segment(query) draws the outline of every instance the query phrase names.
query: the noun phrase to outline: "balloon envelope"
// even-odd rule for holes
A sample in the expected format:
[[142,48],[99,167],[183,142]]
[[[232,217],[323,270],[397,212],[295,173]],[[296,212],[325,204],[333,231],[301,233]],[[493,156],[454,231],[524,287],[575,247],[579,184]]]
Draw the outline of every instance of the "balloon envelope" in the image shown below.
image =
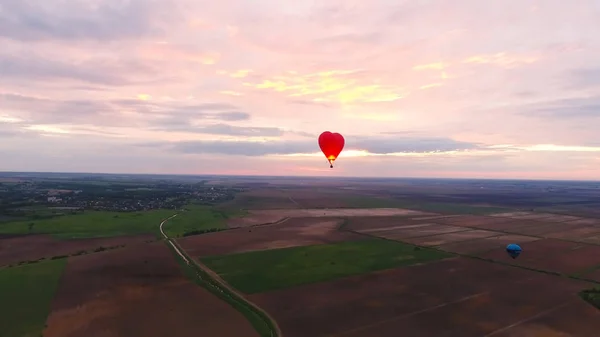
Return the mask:
[[508,246],[507,244],[506,250],[509,256],[510,256],[514,259],[518,257],[521,254],[522,250],[520,246],[516,244],[509,244]]
[[345,140],[343,136],[338,133],[334,133],[326,131],[319,136],[318,141],[321,150],[324,154],[327,159],[330,163],[330,167],[333,168],[333,161],[335,161],[343,149],[345,144]]

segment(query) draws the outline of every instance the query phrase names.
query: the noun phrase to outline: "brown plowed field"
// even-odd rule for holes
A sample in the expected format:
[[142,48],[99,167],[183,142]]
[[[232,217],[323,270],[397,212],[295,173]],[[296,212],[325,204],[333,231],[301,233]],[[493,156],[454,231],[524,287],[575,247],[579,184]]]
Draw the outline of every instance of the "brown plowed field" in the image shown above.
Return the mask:
[[462,254],[470,254],[487,252],[496,249],[505,249],[506,246],[511,243],[515,243],[519,244],[538,240],[540,239],[535,237],[507,234],[509,235],[503,235],[474,240],[465,243],[463,242],[459,242],[444,244],[437,247],[439,249],[450,252]]
[[563,252],[559,254],[554,254],[549,258],[536,261],[535,266],[540,269],[569,274],[579,272],[600,265],[600,246],[585,245],[573,250]]
[[396,208],[331,208],[327,209],[288,209],[266,210],[252,210],[248,212],[248,215],[242,218],[230,220],[228,227],[245,227],[276,222],[285,218],[322,217],[351,217],[353,222],[356,217],[363,219],[358,221],[358,223],[382,223],[388,220],[394,219],[397,223],[403,221],[412,221],[405,218],[413,215],[426,214],[418,211]]
[[402,239],[402,240],[411,238],[416,237],[431,236],[441,234],[470,231],[469,228],[445,225],[433,224],[425,224],[421,225],[414,225],[410,227],[404,228],[373,232],[368,234],[372,235],[395,240]]
[[154,235],[146,235],[124,236],[105,238],[76,239],[68,240],[58,240],[49,235],[26,235],[24,236],[15,236],[7,238],[0,238],[0,266],[17,263],[21,261],[30,261],[57,256],[68,255],[74,254],[80,251],[86,251],[90,252],[99,247],[111,247],[125,245],[138,244],[155,239]]
[[374,229],[379,228],[388,228],[400,226],[410,225],[414,225],[432,223],[432,221],[426,220],[416,220],[405,217],[395,216],[392,217],[384,216],[382,217],[355,217],[347,219],[344,229],[349,230],[358,231]]
[[462,216],[450,218],[443,219],[439,219],[435,221],[436,223],[453,225],[457,226],[472,227],[479,227],[482,225],[488,224],[501,223],[511,221],[508,219],[492,217],[468,215],[466,216]]
[[255,211],[249,211],[248,214],[243,217],[239,218],[232,218],[227,220],[227,227],[232,228],[249,227],[259,225],[274,223],[280,221],[284,219],[281,214],[275,212],[267,213],[263,213]]
[[496,213],[490,214],[490,216],[497,217],[507,217],[507,218],[533,214],[534,213],[526,212],[504,212],[500,213]]
[[545,223],[532,221],[514,220],[510,220],[507,222],[503,222],[484,224],[477,226],[478,229],[483,229],[496,231],[507,232],[512,232],[521,228],[538,227]]
[[557,216],[546,218],[549,220],[547,221],[565,222],[570,221],[579,220],[583,219],[581,217],[566,215],[555,215]]
[[421,230],[425,231],[433,227],[440,226],[436,224],[423,223],[421,224],[406,224],[389,227],[379,227],[366,229],[356,230],[355,232],[363,233],[367,233],[375,235],[378,235],[383,233],[392,231],[397,230],[417,230],[417,231]]
[[588,243],[596,245],[600,245],[600,235],[595,235],[597,236],[593,236],[584,238],[576,241],[582,241],[580,242]]
[[582,245],[580,243],[564,241],[555,239],[541,239],[539,240],[520,244],[523,251],[517,259],[510,258],[506,252],[505,247],[476,255],[481,257],[512,264],[533,268],[538,268],[539,262],[561,254],[566,254],[570,251]]
[[593,281],[600,282],[600,269],[596,269],[582,276],[588,279],[595,280]]
[[412,244],[426,246],[430,247],[450,243],[459,242],[477,239],[481,239],[501,235],[501,233],[494,232],[490,231],[480,230],[468,230],[457,232],[444,234],[410,238],[402,239],[403,242],[407,242]]
[[570,230],[563,231],[551,233],[545,236],[551,238],[566,239],[570,239],[575,240],[588,238],[593,236],[600,235],[600,227],[588,226],[587,227],[583,227]]
[[546,213],[532,213],[530,214],[520,215],[512,217],[512,218],[517,219],[528,219],[541,220],[552,217],[556,217],[555,216],[554,214]]
[[590,225],[600,225],[600,219],[577,219],[579,220],[574,220],[566,222],[566,223],[571,224]]
[[[436,337],[441,336],[479,337],[544,312],[548,309],[576,299],[576,292],[590,286],[584,283],[510,267],[464,258],[455,258],[422,265],[383,271],[253,295],[249,298],[271,313],[279,323],[284,335],[289,337],[320,336],[400,336]],[[582,326],[590,321],[581,321]]]
[[218,255],[259,250],[321,244],[363,239],[364,237],[355,233],[339,231],[337,229],[343,221],[339,219],[315,218],[292,218],[280,224],[248,228],[241,228],[226,231],[186,237],[178,240],[182,247],[194,258],[202,256]]
[[449,219],[459,217],[461,217],[461,215],[434,215],[430,216],[424,216],[411,218],[411,220],[417,220],[419,221],[424,220],[431,221],[429,220],[444,219]]
[[535,337],[539,336],[544,337],[596,337],[600,328],[600,311],[583,301],[575,300],[571,303],[539,317],[507,329],[493,336],[496,337],[526,337],[530,336]]
[[566,223],[556,223],[550,222],[548,223],[541,224],[537,226],[530,226],[516,229],[512,229],[511,232],[524,235],[545,236],[548,234],[567,230],[571,231],[582,227],[582,225],[570,225]]
[[185,278],[172,253],[163,242],[147,244],[143,249],[126,248],[70,258],[57,293],[52,304],[52,310],[47,322],[47,327],[44,332],[44,337],[64,337],[117,336],[138,337],[188,336],[259,337],[256,332],[242,314],[204,289]]

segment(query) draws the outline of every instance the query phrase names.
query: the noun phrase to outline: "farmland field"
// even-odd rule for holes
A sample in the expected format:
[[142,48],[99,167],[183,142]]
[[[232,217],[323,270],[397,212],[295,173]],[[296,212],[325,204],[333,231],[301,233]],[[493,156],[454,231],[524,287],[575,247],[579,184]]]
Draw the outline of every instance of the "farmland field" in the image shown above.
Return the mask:
[[226,231],[186,237],[176,241],[193,257],[202,257],[212,255],[221,255],[268,249],[300,246],[348,241],[363,239],[363,237],[357,234],[337,230],[344,221],[334,218],[316,218],[291,218],[277,224],[247,228],[237,228]]
[[506,208],[500,207],[473,205],[461,203],[434,202],[392,197],[383,193],[372,192],[368,193],[360,190],[347,190],[336,188],[329,189],[315,188],[307,188],[279,189],[260,189],[239,194],[235,199],[226,205],[231,208],[256,209],[279,209],[312,208],[318,209],[327,208],[408,208],[421,211],[448,214],[488,214],[506,211]]
[[144,249],[126,248],[70,258],[58,291],[52,303],[52,311],[47,322],[47,327],[44,332],[44,337],[71,337],[100,335],[107,336],[149,337],[158,336],[209,336],[236,337],[241,336],[258,337],[258,334],[242,314],[207,290],[194,284],[186,277],[170,251],[163,242],[145,244]]
[[245,213],[239,212],[230,212],[216,210],[212,207],[195,205],[189,205],[185,207],[186,211],[180,212],[178,216],[169,220],[168,225],[164,227],[164,230],[167,235],[171,237],[180,237],[197,232],[208,230],[227,228],[226,224],[227,220],[238,215],[242,215]]
[[66,259],[47,261],[10,268],[0,269],[0,336],[5,337],[38,337],[44,328],[44,324],[50,309],[50,305],[59,284],[59,280],[66,264]]
[[[425,264],[385,270],[322,282],[250,295],[249,298],[271,312],[279,323],[284,335],[291,337],[318,336],[364,336],[395,337],[400,331],[407,336],[479,337],[509,329],[523,331],[524,326],[530,328],[529,335],[502,335],[507,336],[571,336],[592,337],[600,326],[600,312],[578,299],[576,293],[588,285],[581,282],[510,267],[464,258],[452,258]],[[535,318],[544,324],[534,325],[520,322]],[[587,317],[584,323],[580,317]]]
[[323,217],[346,217],[350,218],[359,217],[387,217],[394,216],[398,217],[407,216],[427,215],[428,213],[406,209],[396,208],[339,208],[317,209],[288,209],[266,210],[251,210],[242,218],[231,219],[227,226],[233,228],[275,223],[286,218],[314,217],[318,218]]
[[83,213],[72,215],[67,215],[48,219],[14,222],[4,223],[0,224],[0,234],[50,234],[57,238],[63,239],[86,238],[106,237],[139,234],[154,234],[158,235],[157,223],[173,214],[174,210],[152,210],[154,211],[136,212],[128,212],[130,213],[119,212],[87,211]]
[[[76,179],[56,173],[52,179],[27,179],[15,185],[0,185],[0,282],[0,336],[8,324],[13,335],[39,337],[43,328],[44,337],[123,336],[279,337],[279,328],[286,337],[394,337],[398,335],[432,337],[506,337],[527,336],[596,337],[600,327],[600,312],[577,296],[581,290],[592,288],[600,279],[600,215],[595,211],[600,185],[559,182],[335,178],[171,176],[151,177],[81,175]],[[524,250],[517,260],[509,257],[505,249],[508,243],[519,243]],[[160,222],[178,213],[162,226],[174,247],[157,235]]]
[[401,243],[379,239],[365,239],[365,240],[346,242],[333,244],[277,249],[220,256],[206,257],[201,259],[206,265],[219,274],[231,285],[246,293],[254,293],[321,281],[373,271],[425,262],[449,257],[449,254],[423,248],[419,248]]
[[24,261],[33,261],[45,258],[65,257],[68,255],[77,254],[83,252],[90,253],[96,250],[112,248],[130,245],[141,244],[155,239],[153,235],[145,234],[147,235],[136,235],[101,238],[60,240],[48,235],[31,235],[17,236],[6,238],[0,238],[0,266],[14,264]]

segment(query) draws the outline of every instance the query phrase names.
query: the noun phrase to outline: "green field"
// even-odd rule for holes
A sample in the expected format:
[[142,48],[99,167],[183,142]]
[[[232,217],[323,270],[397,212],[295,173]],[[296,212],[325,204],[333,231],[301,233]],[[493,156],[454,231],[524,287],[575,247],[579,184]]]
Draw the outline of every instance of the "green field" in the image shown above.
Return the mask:
[[0,336],[5,337],[40,337],[50,309],[51,302],[58,287],[59,281],[66,264],[67,259],[60,259],[4,269],[0,269]]
[[598,309],[600,309],[600,288],[596,288],[584,290],[579,293],[580,297]]
[[[261,312],[257,310],[246,302],[243,298],[233,293],[226,288],[224,288],[208,274],[204,270],[199,268],[195,263],[187,264],[174,249],[170,244],[165,243],[169,248],[186,276],[192,281],[208,290],[216,296],[230,304],[244,315],[262,337],[269,337],[278,336],[274,333],[275,329],[272,321]],[[191,259],[184,251],[185,258]],[[183,250],[179,247],[182,252]]]
[[430,249],[418,248],[398,242],[374,238],[360,241],[259,251],[252,252],[202,258],[202,262],[217,273],[233,286],[248,294],[289,287],[309,283],[323,281],[346,276],[434,260],[451,256],[445,253]]
[[226,220],[231,217],[244,215],[239,212],[232,213],[234,212],[219,211],[209,206],[193,205],[185,206],[186,211],[182,212],[177,216],[169,220],[162,228],[169,237],[181,237],[187,234],[199,233],[207,230],[222,229],[226,228]]
[[0,234],[51,234],[56,237],[62,239],[105,237],[139,234],[158,234],[158,224],[164,219],[170,216],[176,212],[175,210],[153,210],[142,212],[115,212],[87,211],[83,213],[72,215],[68,215],[47,219],[4,223],[0,223]]

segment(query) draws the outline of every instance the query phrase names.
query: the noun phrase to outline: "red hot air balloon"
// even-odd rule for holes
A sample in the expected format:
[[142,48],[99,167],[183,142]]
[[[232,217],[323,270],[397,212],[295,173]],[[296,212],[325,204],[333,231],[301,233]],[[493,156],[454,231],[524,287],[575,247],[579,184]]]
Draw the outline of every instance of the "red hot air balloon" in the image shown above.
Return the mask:
[[344,138],[341,134],[337,133],[333,133],[328,131],[324,131],[319,137],[318,141],[320,148],[328,160],[330,164],[330,168],[333,168],[333,163],[337,158],[342,150],[345,144]]

